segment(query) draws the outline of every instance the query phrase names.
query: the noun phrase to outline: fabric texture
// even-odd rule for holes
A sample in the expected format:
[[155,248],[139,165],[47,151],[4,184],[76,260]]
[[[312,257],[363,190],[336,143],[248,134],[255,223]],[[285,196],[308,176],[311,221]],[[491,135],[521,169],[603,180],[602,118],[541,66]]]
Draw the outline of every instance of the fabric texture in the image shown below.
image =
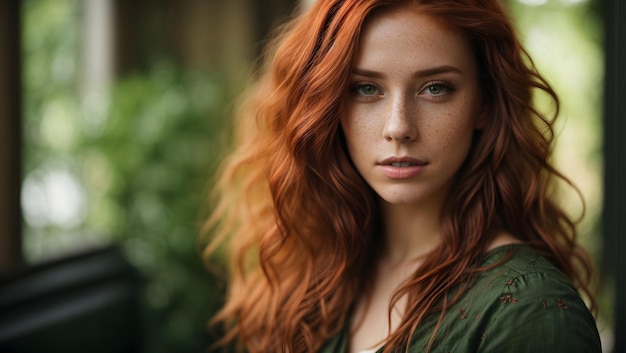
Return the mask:
[[[569,279],[546,259],[536,253],[530,246],[515,244],[496,248],[488,252],[483,265],[488,266],[496,263],[510,252],[511,256],[506,262],[479,274],[474,280],[471,287],[459,302],[448,309],[429,352],[435,353],[494,352],[527,353],[559,352],[578,353],[590,353],[601,352],[600,340],[594,319]],[[436,314],[428,317],[415,333],[410,349],[411,353],[424,353],[440,315]],[[347,324],[343,331],[324,346],[320,353],[342,353],[347,351],[349,336]]]

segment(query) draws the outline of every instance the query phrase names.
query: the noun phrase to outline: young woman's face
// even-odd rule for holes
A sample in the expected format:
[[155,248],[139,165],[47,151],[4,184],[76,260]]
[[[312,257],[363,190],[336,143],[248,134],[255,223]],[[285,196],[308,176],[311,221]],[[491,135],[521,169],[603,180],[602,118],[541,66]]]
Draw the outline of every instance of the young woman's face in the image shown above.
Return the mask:
[[441,205],[457,172],[468,154],[474,130],[481,128],[484,123],[481,90],[477,76],[475,59],[469,43],[461,34],[450,29],[440,22],[415,10],[405,8],[380,14],[371,18],[365,27],[353,63],[349,89],[345,98],[347,110],[340,120],[350,156],[356,168],[365,180],[384,201],[394,204],[408,204],[428,207]]

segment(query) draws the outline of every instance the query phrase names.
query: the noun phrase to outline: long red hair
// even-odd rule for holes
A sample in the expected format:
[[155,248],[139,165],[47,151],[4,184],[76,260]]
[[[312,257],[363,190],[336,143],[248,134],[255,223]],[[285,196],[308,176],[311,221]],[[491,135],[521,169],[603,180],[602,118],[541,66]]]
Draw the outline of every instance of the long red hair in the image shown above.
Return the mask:
[[312,8],[285,25],[270,49],[264,70],[237,116],[235,149],[225,158],[215,190],[217,205],[203,231],[214,239],[206,249],[207,257],[220,249],[229,259],[230,279],[226,304],[212,321],[225,323],[228,330],[223,342],[235,342],[249,352],[310,352],[318,350],[326,340],[340,332],[361,289],[369,284],[362,274],[372,265],[380,238],[380,220],[375,194],[360,177],[347,154],[339,122],[353,58],[363,24],[374,13],[388,8],[413,5],[462,32],[474,47],[489,118],[485,128],[476,135],[472,149],[449,196],[442,221],[443,241],[426,259],[409,281],[395,293],[395,300],[408,294],[408,306],[401,326],[385,341],[385,352],[407,348],[412,335],[427,314],[443,314],[452,303],[444,298],[460,283],[462,292],[478,269],[494,228],[506,230],[548,258],[594,301],[589,289],[591,266],[586,253],[577,244],[575,223],[554,200],[554,180],[569,181],[550,165],[554,117],[546,117],[532,106],[533,91],[544,91],[558,105],[557,95],[539,74],[517,38],[507,15],[498,0],[318,0]]

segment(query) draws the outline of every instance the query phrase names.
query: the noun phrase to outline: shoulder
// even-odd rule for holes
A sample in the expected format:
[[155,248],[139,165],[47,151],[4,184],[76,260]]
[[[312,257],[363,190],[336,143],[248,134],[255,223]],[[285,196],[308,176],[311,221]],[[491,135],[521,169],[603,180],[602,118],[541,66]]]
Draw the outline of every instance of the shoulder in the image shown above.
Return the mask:
[[484,270],[479,272],[470,291],[481,291],[490,290],[507,292],[525,297],[538,298],[546,298],[552,295],[572,295],[580,299],[577,290],[568,278],[555,266],[548,260],[536,252],[529,246],[521,244],[513,244],[494,249],[488,253],[482,265]]
[[[600,345],[595,320],[569,279],[546,259],[525,245],[514,245],[496,249],[490,253],[484,265],[494,265],[478,275],[472,287],[461,301],[476,311],[480,318],[481,336],[479,346],[481,351],[531,352],[535,353],[560,351],[567,352],[600,352]],[[500,263],[503,257],[507,258],[506,262]]]

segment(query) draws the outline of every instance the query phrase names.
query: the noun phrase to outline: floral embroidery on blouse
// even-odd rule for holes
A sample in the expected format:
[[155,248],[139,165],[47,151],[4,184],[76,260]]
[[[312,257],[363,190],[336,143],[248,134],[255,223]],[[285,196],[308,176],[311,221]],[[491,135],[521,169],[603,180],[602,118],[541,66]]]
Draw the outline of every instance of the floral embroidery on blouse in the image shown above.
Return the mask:
[[518,301],[516,297],[515,299],[511,294],[507,294],[499,297],[500,301],[503,303],[508,303],[517,304]]

